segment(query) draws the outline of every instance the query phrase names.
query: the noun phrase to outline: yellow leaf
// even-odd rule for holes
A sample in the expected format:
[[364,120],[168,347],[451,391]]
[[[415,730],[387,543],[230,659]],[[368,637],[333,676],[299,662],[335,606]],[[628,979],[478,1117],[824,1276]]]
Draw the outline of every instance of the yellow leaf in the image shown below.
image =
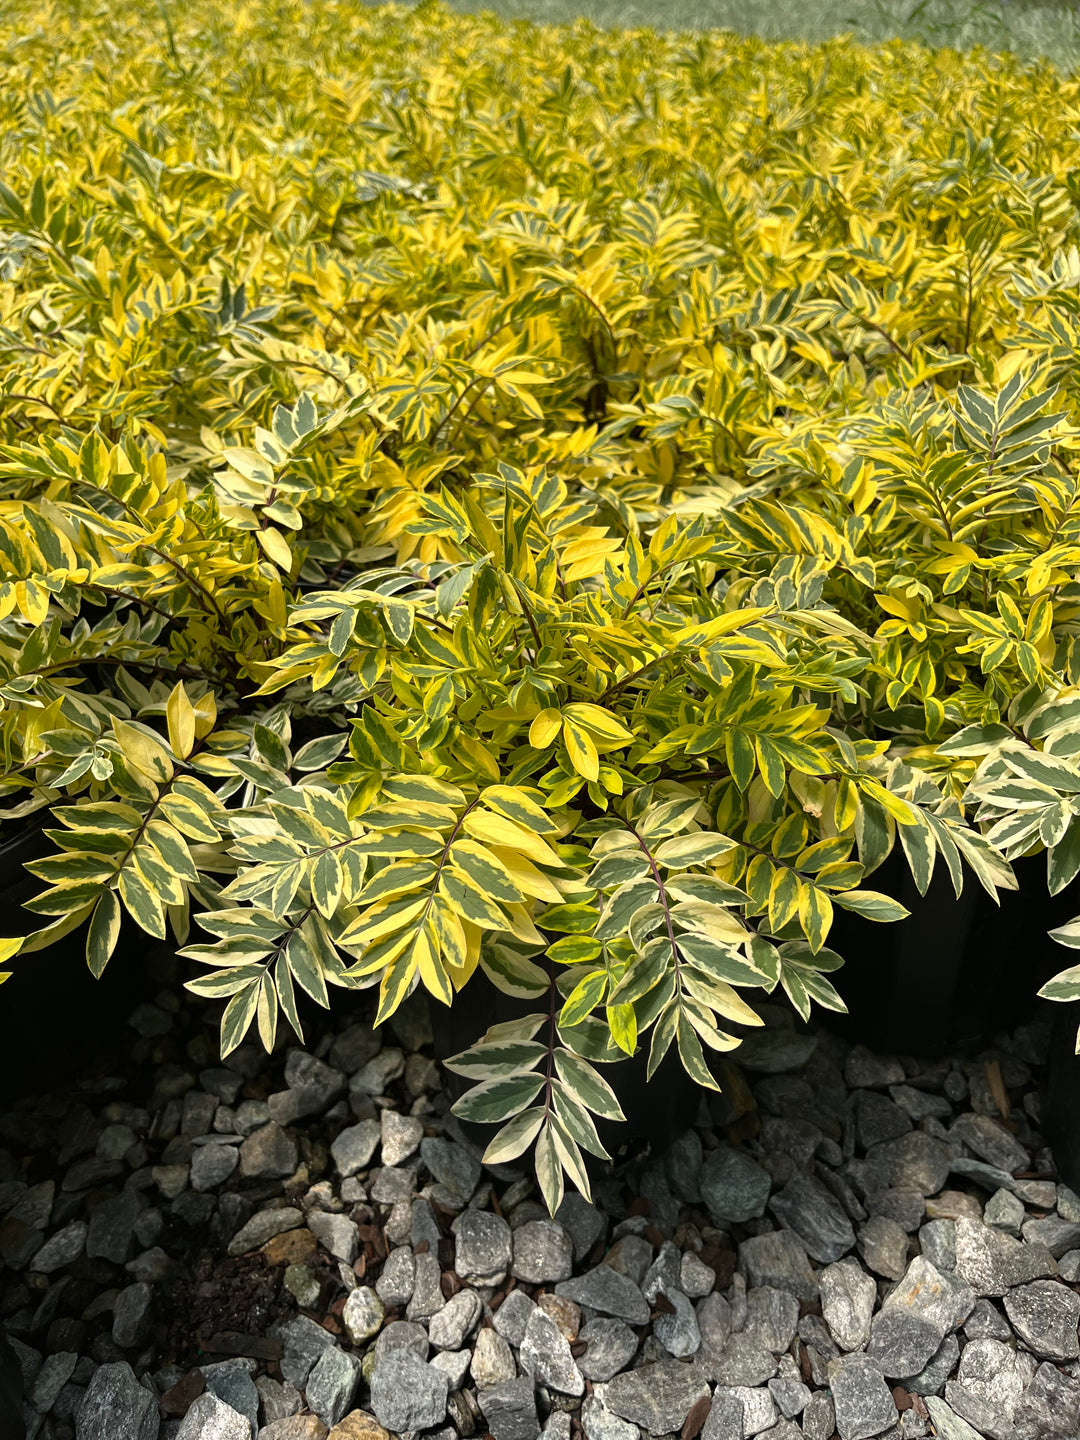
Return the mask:
[[596,747],[591,737],[583,728],[566,716],[564,723],[564,737],[569,758],[576,772],[588,781],[596,781],[599,777],[599,759]]
[[270,560],[281,569],[287,572],[291,570],[293,561],[292,553],[287,541],[276,527],[270,526],[255,533],[261,547]]
[[478,810],[472,810],[463,818],[462,825],[466,832],[481,841],[518,852],[539,864],[563,868],[560,859],[541,838],[523,826],[502,816]]
[[531,723],[529,733],[529,743],[533,748],[542,749],[552,744],[557,737],[562,724],[562,714],[556,709],[548,708],[540,712]]
[[156,783],[166,782],[172,778],[174,771],[173,763],[165,746],[145,731],[126,721],[113,719],[114,735],[127,763],[140,774]]
[[196,735],[196,719],[195,712],[181,681],[176,684],[169,697],[166,708],[166,714],[170,745],[174,753],[181,758],[188,758],[193,748]]
[[631,742],[634,738],[633,733],[613,715],[599,706],[587,703],[572,703],[564,707],[563,714],[566,719],[572,720],[592,737],[598,749],[603,749],[621,746]]

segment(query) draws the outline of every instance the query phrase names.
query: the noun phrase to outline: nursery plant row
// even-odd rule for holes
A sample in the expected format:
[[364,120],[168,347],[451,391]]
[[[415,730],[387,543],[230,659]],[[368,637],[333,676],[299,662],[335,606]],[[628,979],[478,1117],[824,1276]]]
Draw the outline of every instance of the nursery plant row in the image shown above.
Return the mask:
[[[511,1161],[530,1148],[551,1210],[601,1147],[593,1118],[620,1119],[617,1059],[641,1052],[651,1073],[669,1052],[701,1086],[775,991],[798,1010],[843,1008],[842,959],[828,944],[837,909],[886,923],[907,913],[873,874],[896,850],[924,893],[937,866],[956,888],[1015,889],[1012,861],[1043,851],[1054,895],[1080,872],[1080,361],[1080,237],[1074,157],[1080,90],[1049,67],[897,44],[872,49],[515,25],[445,11],[288,3],[221,14],[203,0],[176,10],[129,2],[46,11],[20,0],[0,18],[0,691],[3,831],[39,885],[28,911],[4,915],[10,1005],[37,950],[76,941],[96,974],[130,935],[172,936],[190,963],[189,989],[223,1005],[224,1054],[254,1026],[269,1049],[282,1025],[302,1033],[300,994],[327,1006],[335,988],[378,987],[380,1021],[418,987],[467,1011],[475,972],[526,1005],[450,1063],[472,1083],[456,1113],[498,1126],[487,1159]],[[1044,986],[1051,1000],[1080,996],[1080,966]],[[1056,933],[1080,946],[1080,920]]]

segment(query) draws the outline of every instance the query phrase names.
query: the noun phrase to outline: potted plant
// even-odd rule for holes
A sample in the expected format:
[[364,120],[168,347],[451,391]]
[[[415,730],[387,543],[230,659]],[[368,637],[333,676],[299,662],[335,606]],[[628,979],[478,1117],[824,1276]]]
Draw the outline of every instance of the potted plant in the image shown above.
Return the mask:
[[[1062,183],[1073,141],[1051,135],[1038,177],[973,140],[968,115],[942,136],[933,82],[904,74],[901,98],[921,93],[934,130],[898,148],[892,64],[837,48],[880,98],[882,126],[858,161],[792,155],[803,121],[758,145],[760,100],[714,82],[709,48],[670,51],[675,82],[664,144],[615,132],[609,114],[643,108],[605,46],[521,56],[517,40],[425,6],[424,16],[334,15],[325,53],[357,86],[240,66],[226,41],[185,74],[159,123],[141,123],[90,91],[77,125],[53,124],[43,174],[29,146],[0,188],[5,350],[0,426],[0,785],[7,827],[39,817],[29,922],[9,913],[1,954],[18,970],[58,942],[77,942],[97,976],[129,932],[182,947],[193,992],[223,1003],[222,1048],[301,1026],[300,994],[325,1007],[334,989],[376,989],[380,1023],[417,987],[471,1021],[452,1073],[469,1082],[456,1113],[497,1128],[488,1157],[511,1161],[531,1148],[551,1208],[622,1114],[620,1067],[677,1062],[696,1085],[716,1086],[710,1056],[734,1050],[761,994],[842,1011],[835,917],[897,922],[935,883],[997,897],[1044,851],[1053,895],[1063,895],[1080,869],[1075,502],[1077,275],[1072,213]],[[1041,123],[1059,94],[1047,77],[963,69],[972,105]],[[815,90],[822,155],[850,154],[850,86]],[[151,46],[122,82],[143,95],[161,82]],[[522,1010],[492,1017],[473,1000],[479,976]],[[515,130],[512,155],[490,125],[492,95]],[[1043,993],[1071,999],[1078,979],[1066,970]],[[431,55],[442,31],[458,36],[452,61]]]

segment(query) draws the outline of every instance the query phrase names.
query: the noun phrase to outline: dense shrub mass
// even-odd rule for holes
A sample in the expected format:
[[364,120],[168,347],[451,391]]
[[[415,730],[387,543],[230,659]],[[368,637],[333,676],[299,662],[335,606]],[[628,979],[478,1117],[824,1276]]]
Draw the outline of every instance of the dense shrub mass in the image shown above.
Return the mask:
[[[0,738],[7,828],[44,809],[56,855],[37,862],[39,932],[4,944],[9,957],[85,926],[88,963],[100,973],[126,924],[188,944],[198,994],[227,999],[221,1038],[228,1051],[254,1023],[269,1046],[282,1014],[298,1032],[297,987],[326,1005],[328,986],[379,986],[383,1018],[418,984],[447,1003],[477,969],[538,1008],[459,1059],[476,1082],[459,1113],[505,1124],[488,1154],[510,1160],[532,1144],[550,1202],[598,1144],[590,1113],[619,1115],[597,1065],[648,1045],[651,1067],[674,1045],[692,1076],[715,1085],[705,1055],[734,1047],[756,989],[839,1007],[827,937],[836,904],[883,921],[905,913],[863,881],[899,843],[924,890],[939,857],[959,889],[964,862],[991,892],[1014,884],[1008,860],[1044,847],[1054,891],[1080,870],[1080,490],[1080,227],[1075,156],[1080,87],[1046,67],[894,44],[874,50],[515,26],[445,12],[345,5],[19,4],[0,17]],[[1080,988],[1069,971],[1047,993],[1065,999]]]

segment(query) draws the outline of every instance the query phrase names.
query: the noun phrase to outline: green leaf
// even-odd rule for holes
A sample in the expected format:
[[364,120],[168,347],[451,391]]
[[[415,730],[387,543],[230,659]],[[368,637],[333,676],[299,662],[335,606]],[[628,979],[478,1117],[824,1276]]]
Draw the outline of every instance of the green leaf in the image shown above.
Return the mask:
[[835,903],[869,920],[877,922],[894,922],[905,918],[911,913],[902,905],[883,893],[867,890],[851,890],[838,893],[834,896]]
[[1040,988],[1037,993],[1042,998],[1058,1001],[1072,1001],[1080,998],[1080,964],[1060,972]]
[[545,1083],[542,1076],[529,1073],[484,1082],[474,1087],[452,1106],[452,1113],[462,1119],[479,1123],[501,1123],[530,1105]]
[[593,1011],[603,998],[607,990],[608,976],[606,970],[596,970],[587,975],[577,984],[564,1004],[560,1013],[558,1023],[560,1027],[565,1026],[570,1027],[578,1023]]
[[122,913],[119,899],[115,891],[108,889],[102,893],[94,908],[87,935],[86,956],[88,966],[95,978],[100,978],[115,949],[119,937]]
[[547,1047],[535,1041],[493,1042],[484,1040],[443,1062],[445,1068],[462,1075],[479,1079],[504,1078],[533,1068],[547,1053]]
[[544,1200],[550,1215],[554,1216],[562,1202],[564,1191],[562,1162],[555,1143],[552,1124],[549,1120],[541,1130],[536,1143],[535,1164],[537,1179]]
[[255,979],[235,994],[226,1007],[222,1017],[220,1035],[220,1053],[224,1060],[241,1042],[255,1017],[261,991],[261,980]]
[[482,1162],[486,1165],[507,1164],[520,1157],[536,1137],[545,1118],[545,1111],[542,1106],[526,1110],[515,1116],[498,1132],[485,1151]]
[[565,1049],[556,1049],[555,1054],[555,1065],[560,1077],[572,1095],[589,1110],[607,1119],[620,1121],[625,1119],[615,1094],[611,1087],[587,1061]]

